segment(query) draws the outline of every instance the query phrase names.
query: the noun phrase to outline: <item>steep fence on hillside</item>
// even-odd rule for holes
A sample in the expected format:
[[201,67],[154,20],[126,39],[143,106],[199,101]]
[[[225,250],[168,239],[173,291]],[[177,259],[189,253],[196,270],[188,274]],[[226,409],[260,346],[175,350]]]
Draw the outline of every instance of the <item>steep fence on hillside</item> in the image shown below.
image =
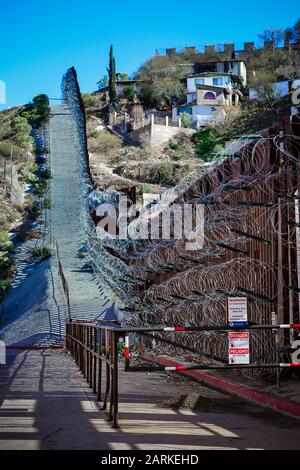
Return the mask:
[[80,152],[81,157],[84,157],[86,163],[86,167],[85,171],[89,177],[90,175],[88,152],[87,142],[86,127],[86,119],[84,105],[82,99],[78,82],[77,75],[75,68],[71,67],[66,73],[63,77],[62,84],[62,96],[68,107],[73,116],[74,122],[76,126],[77,130],[78,138],[78,144]]
[[82,186],[81,191],[82,195],[81,214],[79,214],[79,223],[83,224],[86,235],[86,248],[89,255],[94,272],[97,276],[105,290],[110,293],[110,299],[122,298],[121,293],[114,279],[118,277],[117,273],[124,272],[126,267],[122,262],[111,253],[106,250],[102,241],[96,238],[96,228],[90,214],[100,203],[107,202],[114,203],[114,197],[119,194],[115,191],[105,192],[94,190],[94,183],[92,179],[89,164],[86,129],[86,119],[84,105],[82,100],[76,72],[73,66],[66,73],[63,78],[62,85],[62,92],[63,98],[69,109],[73,117],[73,122],[76,129],[77,141],[76,143],[78,158],[80,158],[82,178],[81,177]]

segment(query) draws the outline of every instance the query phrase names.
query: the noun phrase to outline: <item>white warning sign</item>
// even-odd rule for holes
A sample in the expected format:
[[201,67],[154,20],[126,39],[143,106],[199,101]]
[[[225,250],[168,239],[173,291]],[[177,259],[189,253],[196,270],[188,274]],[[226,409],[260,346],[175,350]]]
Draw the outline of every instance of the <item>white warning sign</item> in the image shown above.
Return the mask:
[[249,332],[232,332],[232,331],[228,333],[228,346],[229,360],[229,364],[250,364],[249,341]]
[[248,321],[247,308],[247,297],[228,297],[228,323],[246,322]]

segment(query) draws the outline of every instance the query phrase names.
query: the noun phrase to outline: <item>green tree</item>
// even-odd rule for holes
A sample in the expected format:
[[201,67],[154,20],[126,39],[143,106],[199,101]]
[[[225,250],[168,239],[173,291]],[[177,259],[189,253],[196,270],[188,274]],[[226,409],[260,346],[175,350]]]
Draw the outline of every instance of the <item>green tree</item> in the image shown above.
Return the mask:
[[286,29],[285,34],[286,32],[286,36],[290,41],[290,42],[298,45],[299,48],[300,44],[300,19],[298,19],[295,24],[291,27]]
[[47,120],[49,116],[50,112],[49,99],[46,94],[41,94],[34,97],[31,104],[26,105],[25,109],[22,113],[22,116],[25,117],[32,126],[37,127]]
[[149,107],[158,106],[171,107],[177,99],[181,96],[185,89],[184,80],[183,80],[188,74],[192,73],[192,64],[184,63],[182,57],[176,56],[169,57],[163,56],[155,56],[142,64],[137,73],[136,78],[145,81],[140,94],[140,98],[144,105]]
[[274,44],[274,46],[279,46],[282,41],[283,41],[285,32],[283,29],[267,29],[258,35],[259,39],[265,42]]
[[276,71],[277,75],[286,79],[292,80],[300,76],[300,55],[298,51],[291,50],[288,55],[288,59],[276,69]]
[[98,88],[100,90],[101,90],[107,87],[109,79],[108,75],[106,74],[104,74],[102,78],[97,82]]
[[108,70],[109,78],[108,87],[109,85],[109,95],[110,101],[113,105],[116,101],[116,66],[115,59],[113,53],[113,47],[111,44],[110,48],[109,61],[109,66]]
[[118,73],[117,75],[118,79],[123,80],[128,80],[129,78],[129,77],[128,73]]
[[127,99],[128,101],[132,102],[134,99],[136,95],[136,90],[134,86],[130,86],[124,89],[124,95]]
[[33,104],[35,108],[36,108],[39,115],[46,119],[50,113],[49,100],[48,96],[44,94],[39,94],[33,98]]

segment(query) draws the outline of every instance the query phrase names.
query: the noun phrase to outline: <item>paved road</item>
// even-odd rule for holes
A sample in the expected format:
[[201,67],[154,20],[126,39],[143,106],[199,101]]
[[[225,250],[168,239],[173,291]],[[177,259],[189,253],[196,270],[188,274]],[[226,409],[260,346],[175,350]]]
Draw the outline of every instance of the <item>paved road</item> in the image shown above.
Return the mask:
[[[124,373],[120,375],[120,397],[121,401],[120,430],[114,430],[106,420],[106,416],[95,400],[77,367],[66,352],[61,351],[51,352],[28,351],[8,356],[8,366],[0,366],[0,449],[113,449],[117,450],[182,449],[188,450],[205,449],[300,449],[300,422],[248,404],[241,405],[236,398],[232,399],[196,384],[190,385],[190,391],[200,393],[204,400],[203,411],[193,411],[189,409],[175,410],[158,406],[167,399],[186,393],[189,388],[185,382],[166,379],[166,374]],[[206,400],[211,404],[209,409],[205,404]]]

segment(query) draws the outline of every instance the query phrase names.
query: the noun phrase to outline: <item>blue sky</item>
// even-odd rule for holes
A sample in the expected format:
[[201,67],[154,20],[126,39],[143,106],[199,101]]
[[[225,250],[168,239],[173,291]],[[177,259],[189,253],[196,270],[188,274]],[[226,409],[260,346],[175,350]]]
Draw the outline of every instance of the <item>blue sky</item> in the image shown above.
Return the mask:
[[255,0],[243,3],[217,1],[157,1],[115,0],[111,2],[103,2],[99,0],[26,0],[16,2],[12,1],[1,2],[0,10],[0,79],[5,81],[7,89],[7,106],[25,103],[38,93],[44,92],[53,97],[60,97],[60,83],[63,74],[68,67],[73,65],[77,68],[82,92],[95,90],[97,81],[104,74],[108,59],[109,44],[114,44],[117,66],[117,71],[131,73],[157,49],[174,46],[197,45],[208,43],[237,42],[256,40],[258,33],[267,28],[287,27],[294,24],[299,15],[295,0]]

